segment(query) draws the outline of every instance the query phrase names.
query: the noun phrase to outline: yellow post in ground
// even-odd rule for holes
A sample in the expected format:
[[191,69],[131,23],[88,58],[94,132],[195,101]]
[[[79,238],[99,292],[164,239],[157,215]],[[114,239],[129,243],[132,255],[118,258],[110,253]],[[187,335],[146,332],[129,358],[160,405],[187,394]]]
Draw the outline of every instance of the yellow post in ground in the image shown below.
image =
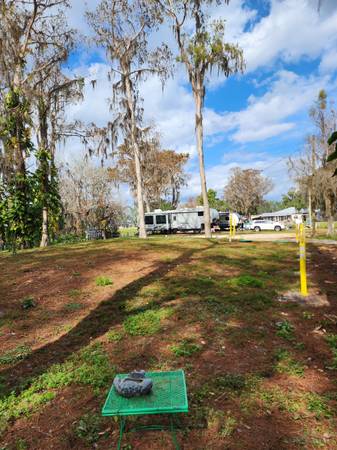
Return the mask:
[[229,216],[229,242],[231,242],[232,238],[232,213],[230,213]]
[[306,296],[308,295],[307,285],[306,264],[306,250],[305,233],[305,229],[303,223],[301,223],[299,229],[299,245],[300,267],[300,277],[301,291],[301,295]]

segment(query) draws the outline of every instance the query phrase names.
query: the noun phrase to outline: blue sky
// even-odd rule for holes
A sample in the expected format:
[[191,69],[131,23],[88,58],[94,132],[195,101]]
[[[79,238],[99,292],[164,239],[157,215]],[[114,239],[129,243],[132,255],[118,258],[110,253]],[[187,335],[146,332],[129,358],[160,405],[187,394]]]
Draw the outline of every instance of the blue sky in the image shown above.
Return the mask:
[[[330,98],[337,100],[337,0],[323,0],[321,10],[317,11],[318,0],[232,0],[229,5],[215,6],[209,11],[212,18],[226,18],[226,37],[228,41],[238,43],[243,48],[246,65],[246,73],[227,79],[213,76],[208,80],[204,119],[205,129],[205,158],[208,186],[217,190],[220,196],[228,178],[231,167],[259,168],[274,181],[274,189],[267,197],[277,199],[293,185],[287,170],[287,157],[298,155],[302,148],[305,136],[313,130],[307,113],[321,88],[326,89]],[[200,193],[200,186],[194,134],[194,103],[183,67],[177,66],[174,77],[168,81],[163,92],[159,81],[154,78],[148,79],[141,88],[144,101],[146,123],[155,124],[161,135],[163,147],[190,153],[190,160],[187,166],[188,175],[188,186],[184,189],[183,198]],[[111,88],[106,76],[107,67],[103,51],[89,49],[84,45],[73,54],[69,63],[69,71],[86,77],[85,101],[71,107],[68,117],[103,125],[111,118],[106,99],[111,95]],[[72,0],[68,21],[86,35],[89,31],[83,15],[85,8],[84,1]],[[69,142],[62,153],[62,158],[70,160],[82,152],[79,144],[73,143],[69,151]],[[156,37],[156,41],[166,40],[174,50],[174,41],[165,27]],[[90,83],[90,79],[97,79],[97,87],[93,92]],[[92,10],[99,1],[92,0],[88,4]],[[128,191],[124,188],[123,195],[128,197]]]

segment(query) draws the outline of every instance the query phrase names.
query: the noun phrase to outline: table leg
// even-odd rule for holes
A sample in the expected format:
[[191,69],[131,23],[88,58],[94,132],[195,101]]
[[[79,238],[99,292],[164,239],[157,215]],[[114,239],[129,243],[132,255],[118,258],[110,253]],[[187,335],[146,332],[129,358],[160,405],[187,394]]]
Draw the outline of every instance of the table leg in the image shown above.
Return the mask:
[[170,428],[173,442],[176,450],[180,450],[180,447],[177,438],[176,433],[176,429],[177,429],[173,419],[172,415],[170,415]]
[[117,448],[117,450],[121,450],[121,448],[122,440],[125,428],[125,421],[124,417],[121,417],[119,421],[119,438]]

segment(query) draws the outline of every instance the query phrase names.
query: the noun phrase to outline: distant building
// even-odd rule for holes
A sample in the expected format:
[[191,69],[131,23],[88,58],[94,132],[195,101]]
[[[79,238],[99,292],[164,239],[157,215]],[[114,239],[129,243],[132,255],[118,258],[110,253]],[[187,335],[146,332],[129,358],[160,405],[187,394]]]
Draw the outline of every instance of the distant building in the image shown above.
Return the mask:
[[308,217],[308,212],[306,209],[302,209],[298,212],[295,207],[290,207],[277,211],[264,213],[252,216],[252,219],[267,220],[282,222],[299,222],[306,221]]

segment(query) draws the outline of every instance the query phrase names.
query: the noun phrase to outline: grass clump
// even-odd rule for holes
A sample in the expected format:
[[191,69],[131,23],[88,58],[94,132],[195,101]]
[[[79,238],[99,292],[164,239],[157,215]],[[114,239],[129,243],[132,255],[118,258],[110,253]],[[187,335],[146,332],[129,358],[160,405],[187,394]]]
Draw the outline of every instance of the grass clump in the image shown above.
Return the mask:
[[81,296],[82,292],[80,289],[70,289],[68,293],[69,296],[73,298],[77,298],[77,297]]
[[276,329],[277,327],[276,335],[290,341],[294,340],[294,327],[289,321],[285,320],[286,321],[281,321],[276,323]]
[[101,436],[100,432],[102,425],[102,418],[99,416],[92,413],[89,413],[82,416],[75,428],[75,434],[84,441],[89,444],[93,445],[98,441]]
[[207,412],[206,420],[207,422],[207,429],[213,433],[216,433],[222,437],[228,437],[232,435],[237,425],[237,421],[234,417],[230,415],[230,411],[226,414],[220,410],[216,410],[211,408]]
[[239,391],[245,388],[246,386],[246,379],[243,375],[239,374],[233,374],[229,373],[225,375],[220,377],[217,377],[215,381],[215,386],[218,388],[225,389],[233,391]]
[[21,301],[21,307],[25,310],[32,308],[36,306],[36,303],[34,297],[30,296],[25,298]]
[[335,370],[336,368],[337,370],[337,334],[329,334],[326,336],[326,340],[329,346],[332,353],[332,361],[330,365],[329,364],[329,369]]
[[308,411],[313,412],[315,415],[316,419],[327,418],[327,419],[332,418],[334,414],[333,411],[328,404],[325,398],[324,397],[312,392],[306,395],[307,407]]
[[227,282],[233,287],[251,287],[262,288],[264,285],[263,281],[260,280],[250,275],[243,275],[236,277],[232,278]]
[[180,357],[182,356],[187,357],[191,356],[195,353],[199,351],[201,348],[198,344],[194,343],[191,339],[184,339],[179,343],[171,346],[170,349],[175,356]]
[[121,341],[123,338],[123,333],[112,329],[107,332],[106,335],[108,342],[112,343],[116,343]]
[[275,358],[276,360],[275,368],[278,373],[283,373],[294,376],[302,377],[304,374],[304,366],[300,363],[293,359],[289,352],[285,349],[281,349],[276,352]]
[[74,311],[79,310],[83,308],[83,304],[74,302],[71,302],[65,305],[65,309],[67,309],[69,311]]
[[112,282],[111,278],[104,276],[97,276],[95,280],[96,286],[106,286],[111,285],[113,284],[113,280]]
[[7,351],[7,352],[0,356],[0,364],[11,364],[15,363],[20,360],[24,359],[25,357],[31,353],[31,349],[29,346],[25,345],[20,345],[15,348],[11,350]]
[[149,310],[132,315],[125,320],[124,324],[124,328],[127,334],[134,336],[142,336],[151,335],[156,333],[160,330],[161,326],[161,320],[166,318],[170,316],[172,312],[172,308],[163,308],[156,310]]

